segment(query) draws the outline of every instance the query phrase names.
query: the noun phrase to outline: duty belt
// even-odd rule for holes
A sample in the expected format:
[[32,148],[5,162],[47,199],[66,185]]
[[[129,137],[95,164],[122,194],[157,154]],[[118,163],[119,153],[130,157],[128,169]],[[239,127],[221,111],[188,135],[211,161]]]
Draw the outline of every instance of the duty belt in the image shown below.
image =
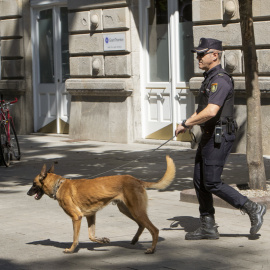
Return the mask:
[[215,126],[211,126],[207,127],[203,126],[200,126],[201,130],[203,134],[212,134],[214,132]]
[[[221,125],[215,125],[221,127],[222,127],[222,131],[230,134],[233,133],[235,133],[237,129],[236,128],[234,125],[233,127],[231,126],[230,128],[228,124],[223,124]],[[211,126],[207,127],[203,126],[200,126],[201,128],[202,133],[205,134],[212,134],[214,132],[215,128],[215,126]]]

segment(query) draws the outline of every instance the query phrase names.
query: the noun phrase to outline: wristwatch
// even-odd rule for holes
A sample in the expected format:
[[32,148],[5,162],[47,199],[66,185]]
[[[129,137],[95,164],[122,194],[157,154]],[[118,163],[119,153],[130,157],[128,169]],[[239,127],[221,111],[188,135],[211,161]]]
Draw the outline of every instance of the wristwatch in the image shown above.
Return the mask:
[[184,128],[188,128],[190,127],[185,124],[187,120],[183,120],[181,124]]

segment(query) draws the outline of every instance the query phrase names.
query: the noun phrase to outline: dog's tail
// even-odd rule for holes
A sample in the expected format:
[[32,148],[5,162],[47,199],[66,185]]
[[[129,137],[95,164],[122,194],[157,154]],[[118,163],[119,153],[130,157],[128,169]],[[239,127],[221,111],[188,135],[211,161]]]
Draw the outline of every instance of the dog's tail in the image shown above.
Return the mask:
[[163,177],[157,182],[144,182],[145,189],[146,188],[151,188],[161,190],[167,188],[171,183],[174,180],[176,171],[175,165],[173,160],[167,155],[166,158],[167,164],[167,168],[165,173]]

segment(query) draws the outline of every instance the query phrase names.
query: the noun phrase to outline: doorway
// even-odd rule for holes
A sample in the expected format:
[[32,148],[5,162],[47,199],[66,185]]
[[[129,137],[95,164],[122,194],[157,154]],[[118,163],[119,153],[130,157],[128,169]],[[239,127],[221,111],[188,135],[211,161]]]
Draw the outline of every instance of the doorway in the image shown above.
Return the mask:
[[[194,67],[194,59],[191,50],[193,46],[192,0],[150,0],[146,1],[141,1],[141,33],[143,57],[142,69],[142,87],[143,91],[142,98],[142,106],[143,137],[151,139],[169,139],[174,135],[174,131],[178,123],[190,116],[194,111],[194,96],[189,90],[189,79],[193,77]],[[190,141],[189,136],[182,135],[177,138],[183,141]]]
[[69,64],[68,29],[68,8],[63,6],[52,6],[38,7],[33,9],[32,23],[33,59],[34,115],[34,128],[35,132],[54,133],[68,133],[69,128],[69,124],[70,96],[65,88],[65,82],[69,77]]

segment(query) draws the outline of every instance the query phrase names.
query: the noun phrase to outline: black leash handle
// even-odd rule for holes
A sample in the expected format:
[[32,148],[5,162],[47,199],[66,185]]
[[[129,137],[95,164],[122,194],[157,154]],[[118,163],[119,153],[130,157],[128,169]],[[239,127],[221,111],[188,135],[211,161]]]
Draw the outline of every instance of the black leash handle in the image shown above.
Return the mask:
[[190,130],[189,129],[189,133],[193,142],[197,143],[196,137],[194,133]]

